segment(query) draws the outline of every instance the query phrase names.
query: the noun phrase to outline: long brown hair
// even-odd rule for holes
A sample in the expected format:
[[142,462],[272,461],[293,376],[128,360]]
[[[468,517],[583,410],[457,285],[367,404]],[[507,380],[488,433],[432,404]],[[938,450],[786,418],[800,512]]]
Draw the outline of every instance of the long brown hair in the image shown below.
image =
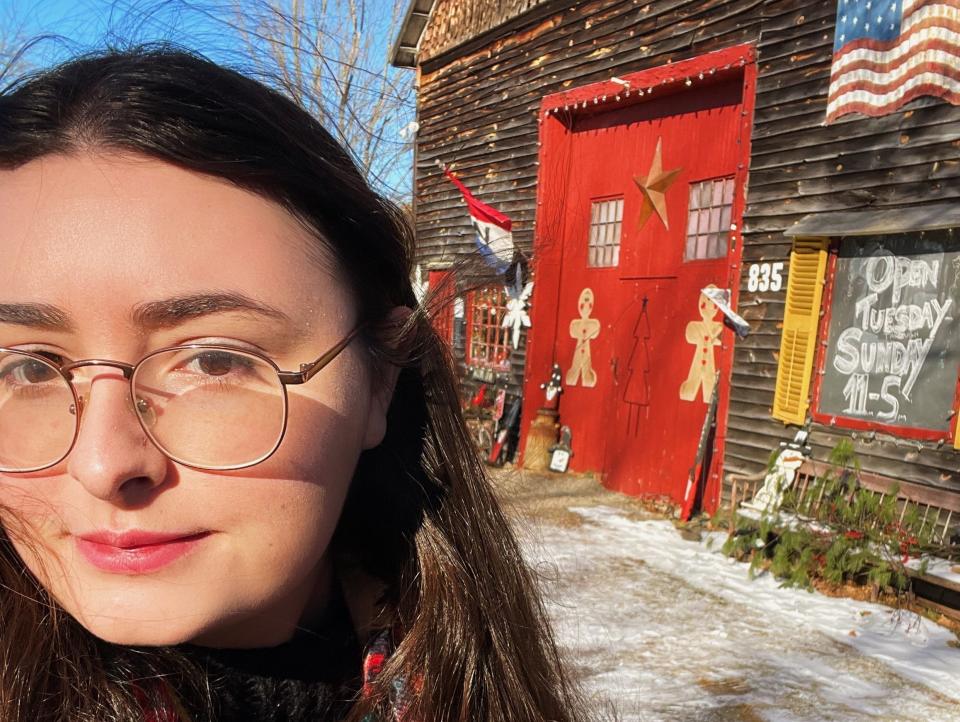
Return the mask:
[[[398,630],[398,647],[375,685],[374,695],[358,702],[349,717],[360,721],[370,711],[386,713],[393,679],[413,680],[417,691],[409,719],[513,722],[580,719],[574,690],[565,673],[532,579],[466,432],[449,355],[410,286],[413,236],[401,211],[371,190],[348,155],[312,116],[287,97],[254,80],[186,51],[167,47],[149,46],[81,58],[15,82],[0,94],[0,169],[11,169],[48,154],[106,149],[145,155],[226,180],[278,202],[305,224],[337,258],[339,271],[348,278],[368,328],[365,339],[374,363],[401,365],[383,444],[361,455],[331,549],[346,578],[355,570],[383,582],[377,621]],[[150,705],[163,708],[167,699],[130,680],[174,676],[179,698],[208,715],[206,683],[196,669],[170,649],[118,650],[97,640],[57,606],[24,567],[8,538],[17,528],[7,516],[0,547],[0,716],[5,722],[87,720],[126,722],[142,717],[135,691],[146,689]],[[417,309],[400,329],[385,321],[395,305]]]

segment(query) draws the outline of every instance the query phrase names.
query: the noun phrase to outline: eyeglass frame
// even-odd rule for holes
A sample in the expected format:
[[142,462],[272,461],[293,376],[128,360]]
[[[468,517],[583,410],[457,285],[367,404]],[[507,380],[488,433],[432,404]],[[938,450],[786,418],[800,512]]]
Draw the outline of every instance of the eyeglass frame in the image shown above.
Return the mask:
[[[57,370],[66,382],[74,399],[76,420],[73,438],[67,451],[54,462],[33,468],[15,471],[0,471],[6,474],[23,474],[46,470],[60,463],[70,455],[78,440],[84,403],[73,383],[72,371],[78,368],[94,366],[102,366],[119,369],[129,383],[131,404],[135,415],[142,429],[155,447],[170,460],[189,468],[210,471],[225,471],[249,468],[265,461],[275,453],[282,442],[287,428],[289,404],[287,386],[305,384],[344,351],[365,327],[366,323],[360,323],[332,347],[314,361],[300,364],[300,371],[284,371],[269,357],[258,351],[221,344],[183,344],[161,348],[150,352],[134,364],[104,359],[84,359],[59,366],[48,358],[39,353],[18,349],[0,347],[0,353],[14,353],[34,358]],[[276,442],[270,451],[253,461],[239,465],[217,466],[206,466],[189,463],[172,455],[165,450],[146,426],[134,397],[133,378],[136,371],[143,363],[160,354],[169,352],[194,349],[208,349],[248,354],[266,362],[277,374],[281,387],[283,403],[283,422]]]

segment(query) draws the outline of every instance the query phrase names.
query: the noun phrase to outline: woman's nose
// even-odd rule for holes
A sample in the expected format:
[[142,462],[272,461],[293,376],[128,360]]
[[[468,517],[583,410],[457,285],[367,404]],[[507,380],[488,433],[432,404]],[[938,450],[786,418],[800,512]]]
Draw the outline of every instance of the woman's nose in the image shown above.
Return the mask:
[[67,472],[92,495],[105,500],[119,500],[126,504],[139,504],[157,486],[163,482],[167,472],[168,460],[152,443],[141,427],[132,407],[129,381],[116,369],[98,371],[91,367],[88,371],[91,379],[78,389],[83,398],[79,432],[73,448],[67,460]]

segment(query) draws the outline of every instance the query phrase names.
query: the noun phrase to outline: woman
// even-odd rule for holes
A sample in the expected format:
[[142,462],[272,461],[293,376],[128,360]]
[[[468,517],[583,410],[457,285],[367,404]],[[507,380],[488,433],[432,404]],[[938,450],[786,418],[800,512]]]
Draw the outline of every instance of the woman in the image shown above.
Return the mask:
[[580,718],[529,575],[463,428],[451,369],[427,316],[416,306],[410,284],[411,236],[398,210],[371,191],[348,156],[316,121],[292,101],[250,79],[181,50],[145,48],[84,58],[15,83],[0,95],[0,335],[0,720],[232,720],[569,720]]

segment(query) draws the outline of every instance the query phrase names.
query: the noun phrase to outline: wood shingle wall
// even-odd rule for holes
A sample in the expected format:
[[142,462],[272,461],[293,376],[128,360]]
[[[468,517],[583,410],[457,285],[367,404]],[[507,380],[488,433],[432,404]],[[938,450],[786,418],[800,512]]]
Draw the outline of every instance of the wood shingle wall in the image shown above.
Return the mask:
[[426,28],[419,47],[419,54],[421,61],[435,57],[484,32],[488,31],[546,1],[544,0],[484,0],[466,3],[459,0],[438,0],[433,10],[429,23]]

